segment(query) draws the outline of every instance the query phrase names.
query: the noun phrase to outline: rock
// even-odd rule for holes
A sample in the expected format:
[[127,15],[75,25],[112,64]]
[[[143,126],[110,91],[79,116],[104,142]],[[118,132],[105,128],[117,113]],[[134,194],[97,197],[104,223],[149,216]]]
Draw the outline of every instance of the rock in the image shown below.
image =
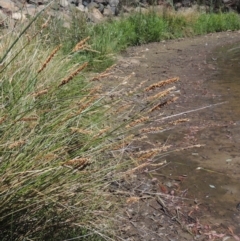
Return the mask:
[[104,8],[105,8],[103,4],[99,3],[98,6],[99,11],[102,13],[104,12]]
[[58,11],[60,8],[59,4],[57,2],[53,2],[55,3],[51,4],[51,9]]
[[61,7],[67,7],[69,4],[67,0],[60,0],[59,3]]
[[140,13],[147,13],[148,11],[148,9],[146,8],[140,7],[136,7],[134,11]]
[[23,14],[31,16],[33,16],[40,10],[35,6],[30,4],[26,4],[28,5],[24,8],[23,13]]
[[21,20],[22,21],[26,19],[26,18],[25,14],[18,12],[12,14],[12,19],[17,20]]
[[93,2],[99,3],[97,4],[102,3],[106,3],[106,1],[104,0],[96,0]]
[[82,0],[70,0],[68,1],[71,5],[72,4],[76,6],[82,5]]
[[80,5],[79,5],[75,8],[78,10],[82,12],[85,12],[85,8],[82,4]]
[[109,0],[109,4],[114,15],[117,15],[118,13],[118,8],[119,0]]
[[100,11],[96,8],[94,8],[89,12],[88,16],[91,21],[95,23],[99,23],[103,21],[104,17]]
[[112,11],[111,7],[108,5],[108,6],[104,8],[103,15],[107,17],[113,16],[114,14]]
[[0,8],[6,9],[12,11],[12,12],[17,11],[18,11],[18,7],[16,7],[14,3],[10,0],[0,0]]
[[97,3],[93,2],[92,2],[88,4],[87,7],[89,11],[90,11],[95,8],[98,8],[99,7]]

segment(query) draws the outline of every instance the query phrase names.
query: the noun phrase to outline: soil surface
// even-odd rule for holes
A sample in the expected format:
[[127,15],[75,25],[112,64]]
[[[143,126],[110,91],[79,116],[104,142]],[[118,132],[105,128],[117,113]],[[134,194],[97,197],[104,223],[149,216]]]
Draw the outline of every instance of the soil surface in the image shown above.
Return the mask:
[[[181,119],[185,121],[163,132],[155,132],[147,134],[147,139],[141,144],[144,149],[156,147],[156,143],[173,146],[165,155],[160,155],[153,162],[159,164],[159,168],[145,168],[132,177],[121,183],[122,194],[126,193],[126,204],[123,208],[123,212],[117,216],[116,221],[119,228],[119,240],[134,240],[139,241],[162,240],[240,240],[240,212],[236,207],[240,200],[239,186],[240,172],[240,155],[239,150],[240,142],[238,117],[234,116],[230,107],[226,104],[228,100],[228,95],[216,83],[217,78],[221,75],[218,58],[222,58],[224,46],[240,42],[240,32],[223,32],[198,37],[160,42],[129,48],[119,59],[115,71],[125,76],[135,72],[134,76],[128,81],[125,87],[127,92],[144,81],[149,85],[170,78],[179,77],[180,81],[173,84],[177,87],[174,95],[178,97],[177,101],[170,105],[154,116],[155,127]],[[112,82],[107,85],[113,86],[117,84]],[[204,145],[197,149],[198,144]]]

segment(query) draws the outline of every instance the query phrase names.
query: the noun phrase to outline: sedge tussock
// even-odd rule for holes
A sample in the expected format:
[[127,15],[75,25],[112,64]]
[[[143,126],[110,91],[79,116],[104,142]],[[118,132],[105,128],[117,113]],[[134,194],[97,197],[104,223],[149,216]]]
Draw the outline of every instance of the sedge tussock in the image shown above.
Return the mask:
[[128,204],[132,204],[138,202],[140,199],[140,197],[131,197],[127,199],[126,202]]
[[47,65],[59,50],[60,50],[61,46],[62,45],[60,45],[56,47],[51,53],[41,67],[37,72],[38,73],[42,72],[46,67]]
[[153,96],[148,97],[147,100],[147,101],[151,101],[153,100],[162,98],[166,96],[172,91],[176,89],[176,87],[174,86],[172,87],[167,89],[161,92],[160,92]]
[[150,127],[148,128],[144,128],[139,131],[141,133],[146,133],[157,132],[163,130],[163,128],[161,127]]
[[87,62],[85,63],[80,66],[75,70],[67,77],[62,80],[58,87],[60,87],[66,84],[71,80],[80,72],[87,67],[88,63]]
[[20,140],[15,142],[14,142],[9,145],[8,148],[11,149],[21,146],[26,143],[25,142],[24,140]]
[[90,38],[90,36],[87,37],[76,44],[72,51],[72,52],[76,52],[84,48],[85,44]]
[[128,128],[133,127],[142,123],[150,119],[149,118],[147,115],[147,117],[143,117],[136,120],[132,122],[126,126]]
[[173,125],[177,125],[181,123],[188,122],[191,120],[187,118],[182,118],[184,119],[179,119],[175,121],[170,122],[169,124]]
[[175,97],[171,99],[163,102],[159,104],[156,105],[149,110],[149,112],[152,112],[156,110],[160,109],[165,106],[174,102],[179,98],[177,97]]
[[145,91],[148,92],[157,88],[160,88],[166,86],[166,85],[174,83],[178,81],[179,79],[180,78],[176,77],[174,78],[173,78],[162,81],[159,82],[151,85],[149,87],[145,88]]
[[48,89],[43,89],[45,90],[40,90],[36,92],[35,92],[31,95],[34,97],[38,97],[48,93]]
[[92,134],[92,132],[90,131],[79,128],[71,127],[70,129],[72,133],[78,133],[88,135]]
[[71,167],[75,169],[79,169],[80,167],[80,169],[84,168],[88,165],[89,165],[90,162],[88,158],[76,158],[69,160],[61,164],[64,166],[66,166]]

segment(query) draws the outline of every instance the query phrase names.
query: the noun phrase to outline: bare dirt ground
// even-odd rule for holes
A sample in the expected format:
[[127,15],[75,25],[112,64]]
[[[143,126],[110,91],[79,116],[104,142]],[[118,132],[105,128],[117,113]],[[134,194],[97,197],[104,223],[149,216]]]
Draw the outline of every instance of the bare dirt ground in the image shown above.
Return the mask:
[[[239,163],[231,168],[225,163],[221,165],[211,160],[211,154],[217,148],[215,144],[211,142],[205,152],[201,153],[197,148],[174,153],[167,156],[160,156],[157,162],[166,164],[155,170],[145,168],[130,179],[116,185],[121,186],[122,194],[126,193],[126,203],[121,214],[116,217],[119,235],[119,240],[137,241],[164,240],[240,240],[239,223],[240,219],[238,211],[235,207],[239,200],[235,197],[228,202],[224,199],[225,192],[221,197],[222,190],[213,194],[206,187],[214,189],[214,180],[220,179],[221,185],[227,182],[234,168],[239,168]],[[185,114],[164,120],[168,122],[183,118],[189,118],[190,122],[185,122],[175,129],[162,133],[153,133],[148,135],[148,139],[145,145],[154,146],[156,142],[172,145],[175,149],[200,144],[208,144],[207,140],[211,137],[210,134],[223,130],[224,132],[212,138],[221,138],[229,133],[233,122],[228,119],[222,119],[212,109],[215,105],[220,107],[223,100],[217,89],[210,88],[209,82],[219,70],[215,60],[215,50],[218,46],[220,53],[222,46],[240,42],[240,32],[226,32],[222,33],[216,33],[198,37],[154,43],[130,48],[120,56],[115,71],[125,76],[135,72],[134,77],[130,79],[125,88],[129,91],[141,82],[146,81],[147,85],[177,76],[181,79],[176,84],[177,90],[174,94],[180,98],[175,103],[168,106],[159,116],[155,116],[155,126],[160,126],[162,118],[186,112]],[[239,147],[235,144],[230,151],[239,159]],[[212,171],[195,174],[199,165]],[[238,170],[233,182],[237,186],[240,170]],[[217,174],[222,173],[228,168],[223,178]],[[110,87],[117,83],[106,83]],[[228,152],[218,154],[228,156]],[[205,188],[200,185],[206,183]],[[200,108],[200,111],[191,111]],[[206,114],[205,109],[210,109]],[[231,211],[221,212],[226,209]],[[190,161],[184,162],[190,157]]]

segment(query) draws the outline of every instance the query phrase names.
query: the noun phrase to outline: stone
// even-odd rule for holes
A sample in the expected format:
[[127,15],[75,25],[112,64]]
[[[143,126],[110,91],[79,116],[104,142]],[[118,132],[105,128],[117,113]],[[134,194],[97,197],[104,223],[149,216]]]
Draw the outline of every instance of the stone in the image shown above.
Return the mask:
[[25,14],[18,12],[12,14],[12,19],[17,20],[21,20],[22,21],[26,19],[26,18]]
[[10,0],[0,0],[0,8],[6,9],[11,11],[13,12],[18,10],[18,6],[17,8],[14,3]]
[[102,13],[104,12],[104,8],[105,8],[103,4],[99,3],[98,6],[99,11]]
[[58,3],[57,2],[53,2],[53,4],[51,4],[51,9],[56,10],[56,11],[60,9],[60,7]]
[[60,0],[59,3],[61,7],[67,7],[69,4],[67,0]]
[[93,2],[99,3],[97,4],[102,3],[106,3],[106,1],[104,0],[96,0]]
[[75,8],[78,10],[82,12],[85,12],[85,8],[82,4],[80,5],[79,5]]
[[109,4],[114,15],[117,15],[118,13],[118,8],[119,0],[109,0]]
[[89,13],[88,15],[90,20],[95,23],[99,23],[103,21],[104,17],[101,13],[97,8],[93,8]]
[[95,8],[98,8],[98,4],[94,2],[92,2],[88,4],[87,7],[89,11],[90,11]]
[[24,8],[23,12],[25,15],[34,16],[37,12],[38,14],[39,9],[35,6],[30,4],[26,4],[28,5]]
[[107,6],[109,7],[104,8],[103,15],[107,17],[113,16],[114,15],[109,5]]
[[147,13],[149,10],[146,8],[140,7],[136,7],[134,11],[140,13]]

